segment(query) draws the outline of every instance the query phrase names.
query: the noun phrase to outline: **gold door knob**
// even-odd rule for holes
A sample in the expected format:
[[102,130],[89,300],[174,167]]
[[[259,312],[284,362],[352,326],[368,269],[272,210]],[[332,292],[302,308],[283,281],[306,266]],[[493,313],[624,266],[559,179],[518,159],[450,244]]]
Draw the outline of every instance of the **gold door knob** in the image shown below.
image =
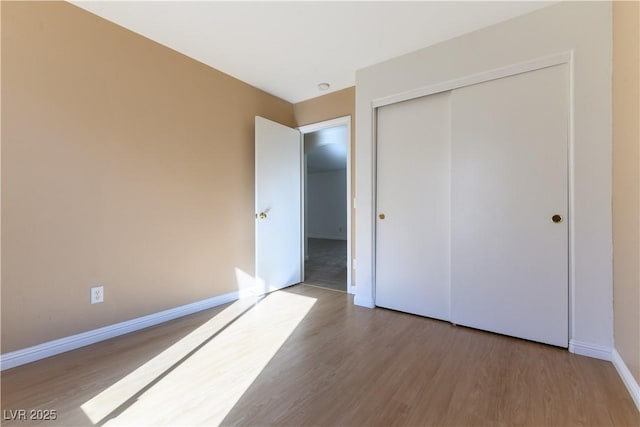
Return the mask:
[[260,212],[258,216],[259,219],[266,219],[267,217],[266,213],[264,212]]
[[562,222],[562,216],[558,214],[554,214],[551,219],[554,223],[558,223]]
[[386,214],[382,213],[378,215],[379,219],[383,220],[385,219],[385,215]]

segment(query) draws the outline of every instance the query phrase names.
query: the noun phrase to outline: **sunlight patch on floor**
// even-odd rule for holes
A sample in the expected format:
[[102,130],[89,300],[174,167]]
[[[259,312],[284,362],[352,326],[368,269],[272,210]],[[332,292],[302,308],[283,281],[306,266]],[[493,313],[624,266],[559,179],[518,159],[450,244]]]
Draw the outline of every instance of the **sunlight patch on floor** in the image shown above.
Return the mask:
[[209,337],[217,333],[248,309],[255,304],[257,298],[244,298],[233,303],[204,324],[193,331],[176,343],[146,363],[81,406],[82,409],[92,422],[96,423],[103,419],[172,366]]
[[[85,413],[94,423],[107,421],[105,425],[190,425],[199,424],[216,425],[220,423],[246,391],[293,331],[304,318],[315,303],[316,299],[286,292],[278,292],[268,295],[254,307],[251,300],[240,300],[228,307],[205,324],[132,373],[81,406]],[[166,371],[217,332],[214,338],[168,373]]]

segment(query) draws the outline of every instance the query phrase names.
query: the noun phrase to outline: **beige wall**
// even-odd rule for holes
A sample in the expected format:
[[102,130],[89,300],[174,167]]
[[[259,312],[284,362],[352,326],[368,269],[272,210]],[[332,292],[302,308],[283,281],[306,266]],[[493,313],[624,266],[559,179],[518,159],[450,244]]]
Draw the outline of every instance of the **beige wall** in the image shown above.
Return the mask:
[[298,103],[294,105],[294,112],[296,120],[298,126],[306,125],[345,116],[352,116],[352,128],[354,127],[355,101],[355,87],[350,87],[345,89],[328,94],[304,101]]
[[640,70],[640,34],[639,30],[640,16],[639,2],[614,2],[613,7],[613,263],[614,285],[614,335],[615,347],[636,380],[640,382],[640,221],[639,201],[640,197],[640,149],[640,134],[639,130],[640,110],[639,106],[640,94],[639,82]]
[[[294,112],[297,125],[301,126],[320,122],[346,116],[351,116],[351,195],[352,200],[356,197],[355,190],[355,87],[351,87],[345,89],[298,103],[294,105]],[[351,206],[351,216],[352,220],[351,229],[351,254],[352,258],[356,258],[355,243],[355,211],[353,206]],[[352,285],[356,285],[355,280],[355,276],[352,271]]]
[[[2,293],[2,243],[2,225],[1,227],[2,219],[2,199],[1,195],[2,181],[2,154],[2,120],[0,119],[0,323],[1,321]],[[1,85],[2,79],[2,70],[3,68],[2,63],[1,46],[0,48],[0,118],[2,117],[2,103],[1,99],[2,95]],[[0,1],[0,47],[2,44],[2,15],[3,3],[4,2]],[[0,354],[2,353],[2,349],[1,338],[0,341]],[[0,327],[1,330],[1,324]]]
[[[2,2],[2,353],[237,290],[236,269],[252,274],[254,269],[254,160],[253,126],[255,114],[295,127],[292,105],[64,2]],[[89,305],[89,287],[96,284],[105,285],[105,303]]]

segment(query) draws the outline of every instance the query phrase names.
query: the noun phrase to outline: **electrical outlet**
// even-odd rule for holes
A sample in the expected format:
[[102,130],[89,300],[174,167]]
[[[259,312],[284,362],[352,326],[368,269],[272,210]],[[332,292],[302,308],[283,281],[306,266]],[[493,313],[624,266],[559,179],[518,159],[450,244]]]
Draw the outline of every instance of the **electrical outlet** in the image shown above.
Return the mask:
[[96,286],[98,287],[93,287],[91,288],[90,297],[91,304],[102,303],[104,300],[104,291],[103,286]]

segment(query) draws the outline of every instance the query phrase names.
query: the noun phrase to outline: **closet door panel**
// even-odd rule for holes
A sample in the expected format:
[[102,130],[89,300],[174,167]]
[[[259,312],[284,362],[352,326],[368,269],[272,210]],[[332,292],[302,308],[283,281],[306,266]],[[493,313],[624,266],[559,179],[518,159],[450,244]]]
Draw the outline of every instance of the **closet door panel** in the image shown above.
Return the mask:
[[405,312],[446,320],[450,318],[450,142],[450,93],[446,92],[378,108],[377,112],[376,243],[376,305]]
[[[568,195],[567,172],[568,96],[568,66],[560,65],[453,90],[452,95],[452,158],[451,251],[452,321],[458,324],[564,347],[568,346]],[[561,216],[561,222],[554,222],[553,215]]]

